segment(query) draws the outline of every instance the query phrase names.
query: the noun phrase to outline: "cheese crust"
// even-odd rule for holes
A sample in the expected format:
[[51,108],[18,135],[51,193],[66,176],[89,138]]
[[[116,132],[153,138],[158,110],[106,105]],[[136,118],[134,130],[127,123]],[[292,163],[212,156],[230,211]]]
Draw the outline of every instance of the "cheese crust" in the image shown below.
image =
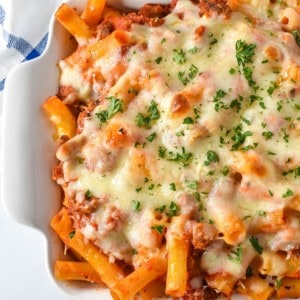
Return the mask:
[[[215,286],[212,278],[217,274],[226,274],[237,281],[244,279],[255,258],[264,253],[284,253],[292,256],[300,247],[300,224],[299,219],[300,203],[300,50],[293,20],[299,12],[291,5],[266,2],[233,3],[178,0],[167,6],[158,6],[154,9],[146,8],[139,13],[106,18],[95,30],[95,37],[81,42],[72,55],[60,61],[59,66],[61,72],[59,97],[77,114],[77,135],[59,146],[56,154],[58,161],[55,179],[65,192],[68,210],[78,230],[104,252],[112,262],[121,260],[137,269],[143,261],[164,253],[165,241],[170,236],[182,236],[190,242],[193,255],[200,271],[189,273],[189,282],[194,282],[200,272],[211,286],[226,294],[226,290]],[[102,53],[96,44],[109,37],[116,30],[121,31],[113,37],[118,41]],[[171,225],[173,216],[185,216],[187,222],[178,229]],[[280,261],[278,268],[283,271],[275,275],[284,275],[285,265]]]

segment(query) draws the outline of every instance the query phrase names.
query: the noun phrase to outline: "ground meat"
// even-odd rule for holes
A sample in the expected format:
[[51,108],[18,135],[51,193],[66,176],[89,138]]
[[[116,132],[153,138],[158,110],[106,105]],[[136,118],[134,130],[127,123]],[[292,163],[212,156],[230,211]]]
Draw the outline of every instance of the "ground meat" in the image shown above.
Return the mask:
[[79,114],[78,113],[77,124],[77,133],[81,133],[84,127],[85,119],[89,117],[90,117],[90,112],[92,112],[99,103],[97,102],[99,101],[94,101],[90,100],[87,105],[88,106],[80,106],[80,110],[81,110]]
[[113,23],[109,21],[103,21],[99,26],[98,24],[96,31],[97,29],[97,39],[101,40],[103,39],[112,33],[115,29],[115,27]]
[[161,26],[164,22],[164,17],[170,13],[171,9],[169,5],[147,4],[141,8],[139,12],[134,12],[122,17],[116,17],[109,19],[110,22],[114,27],[116,29],[129,31],[132,24],[138,24],[142,25],[147,24],[151,27]]
[[209,300],[220,299],[220,293],[218,293],[213,289],[208,287],[204,287],[196,290],[192,290],[188,291],[186,295],[183,298],[183,300]]
[[200,0],[199,3],[200,12],[200,16],[206,15],[204,16],[210,17],[216,15],[220,15],[227,19],[230,15],[231,14],[231,10],[229,6],[228,5],[226,0]]
[[162,18],[169,14],[170,12],[170,6],[168,5],[150,4],[146,4],[139,10],[139,14],[145,17],[150,18]]
[[63,99],[67,97],[71,94],[76,92],[74,88],[71,86],[65,86],[63,85],[59,87],[58,97],[61,99]]
[[55,182],[56,181],[60,178],[63,178],[63,174],[62,163],[57,164],[53,169],[52,172],[52,178]]

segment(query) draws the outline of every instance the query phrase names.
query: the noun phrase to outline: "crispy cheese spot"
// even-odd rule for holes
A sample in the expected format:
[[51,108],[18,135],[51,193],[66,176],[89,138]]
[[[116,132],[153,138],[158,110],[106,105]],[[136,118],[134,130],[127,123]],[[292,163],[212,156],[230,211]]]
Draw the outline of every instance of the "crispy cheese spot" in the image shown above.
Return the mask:
[[190,109],[190,104],[187,98],[182,94],[176,94],[172,100],[171,105],[170,111],[171,110],[172,117],[179,117],[183,115],[189,111]]

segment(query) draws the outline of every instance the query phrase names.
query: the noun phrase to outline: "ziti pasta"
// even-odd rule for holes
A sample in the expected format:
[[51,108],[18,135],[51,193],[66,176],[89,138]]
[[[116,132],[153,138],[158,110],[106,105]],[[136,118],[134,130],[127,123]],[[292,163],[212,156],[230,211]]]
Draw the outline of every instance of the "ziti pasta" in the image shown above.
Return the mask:
[[300,275],[300,58],[300,11],[297,1],[179,0],[166,5],[147,4],[138,11],[124,13],[106,5],[104,0],[90,0],[81,15],[67,4],[60,5],[55,16],[77,41],[78,47],[72,54],[59,62],[60,77],[58,94],[46,100],[43,107],[56,127],[57,163],[53,171],[53,178],[63,190],[62,208],[50,223],[74,259],[61,258],[54,266],[57,280],[85,280],[107,285],[114,299],[151,299],[165,297],[191,299],[227,299],[236,294],[245,295],[252,299],[269,299],[273,297],[299,297]]

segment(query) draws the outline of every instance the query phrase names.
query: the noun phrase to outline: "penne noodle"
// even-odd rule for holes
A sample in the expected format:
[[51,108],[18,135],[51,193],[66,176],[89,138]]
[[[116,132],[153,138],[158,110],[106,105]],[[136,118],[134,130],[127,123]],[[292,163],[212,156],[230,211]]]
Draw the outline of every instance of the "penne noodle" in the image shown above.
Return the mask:
[[55,262],[54,269],[54,274],[56,279],[61,280],[73,280],[88,281],[93,283],[95,282],[103,285],[103,283],[98,273],[91,267],[89,263],[85,262],[73,261],[63,261],[59,260]]
[[252,277],[242,280],[238,288],[238,292],[239,292],[244,295],[247,295],[252,300],[266,300],[270,299],[270,298],[274,292],[274,287],[270,286],[268,282],[261,278],[256,276],[252,276]]
[[299,299],[300,297],[300,279],[298,279],[285,277],[279,280],[280,285],[276,290],[276,298],[281,299]]
[[130,300],[137,293],[141,290],[151,282],[157,279],[165,274],[167,269],[167,264],[166,260],[156,257],[144,262],[144,263],[138,268],[129,275],[122,280],[117,283],[111,289],[111,294],[114,300]]
[[168,253],[168,268],[166,282],[166,294],[175,297],[181,297],[184,295],[186,288],[188,276],[187,269],[187,261],[189,249],[189,242],[186,237],[182,234],[184,231],[184,224],[187,217],[183,215],[181,216],[173,217],[171,227],[172,225],[171,232],[167,236],[167,245],[166,245]]
[[102,13],[104,9],[106,1],[104,0],[88,0],[84,10],[81,16],[81,17],[85,22],[88,25],[92,27],[92,26],[96,26],[100,21],[102,17]]
[[264,251],[262,254],[262,264],[259,271],[263,274],[274,276],[284,277],[284,276],[296,278],[300,278],[300,271],[299,267],[300,263],[300,256],[296,254],[292,254],[288,256],[283,253],[279,253],[268,251]]
[[93,35],[87,24],[78,16],[74,9],[67,5],[68,4],[63,3],[58,9],[55,15],[56,19],[74,36],[77,41],[80,41],[81,39],[86,40],[90,39]]
[[76,120],[74,116],[66,105],[56,96],[51,96],[43,103],[42,107],[49,116],[50,121],[55,125],[57,133],[57,138],[56,136],[55,141],[63,136],[67,136],[68,138],[72,138],[76,133]]
[[96,61],[97,60],[104,56],[108,56],[117,48],[128,45],[131,43],[131,39],[129,33],[125,31],[119,30],[117,30],[113,32],[108,36],[103,39],[92,44],[86,48],[86,52],[91,56],[92,60]]
[[91,242],[85,241],[83,235],[78,231],[74,230],[71,218],[70,218],[66,209],[62,208],[60,212],[53,218],[51,222],[51,226],[54,230],[59,236],[65,244],[76,252],[84,258],[95,270],[99,274],[101,279],[108,287],[112,287],[122,279],[124,275],[121,269],[114,263],[110,263],[108,257],[98,250]]

